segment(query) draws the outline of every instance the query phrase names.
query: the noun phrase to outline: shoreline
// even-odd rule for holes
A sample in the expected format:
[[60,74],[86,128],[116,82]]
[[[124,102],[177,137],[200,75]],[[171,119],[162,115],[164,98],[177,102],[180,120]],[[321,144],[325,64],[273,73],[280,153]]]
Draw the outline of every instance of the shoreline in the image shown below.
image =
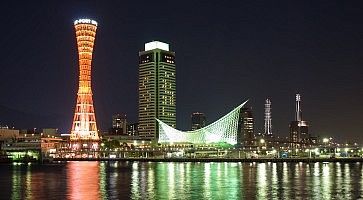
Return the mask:
[[363,158],[355,157],[351,158],[48,158],[41,160],[43,161],[37,160],[19,160],[15,161],[9,160],[1,160],[0,164],[19,163],[30,163],[47,164],[67,162],[75,161],[96,162],[102,161],[121,162],[181,162],[198,163],[219,162],[242,163],[300,163],[298,162],[307,163],[334,163],[338,162],[345,163],[363,163]]
[[79,161],[118,161],[141,162],[194,162],[192,163],[201,162],[235,162],[254,163],[252,162],[261,163],[268,163],[266,162],[281,163],[285,162],[288,163],[294,163],[301,162],[305,163],[326,162],[341,162],[346,163],[363,162],[363,158],[249,158],[245,159],[239,158],[55,158],[50,160],[45,160],[43,161],[52,163],[56,162]]

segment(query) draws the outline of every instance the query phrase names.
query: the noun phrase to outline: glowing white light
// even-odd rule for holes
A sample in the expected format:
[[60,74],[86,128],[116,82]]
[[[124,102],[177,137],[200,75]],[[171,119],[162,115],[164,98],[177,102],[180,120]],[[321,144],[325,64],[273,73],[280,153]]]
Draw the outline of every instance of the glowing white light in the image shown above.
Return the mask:
[[300,94],[296,94],[296,101],[301,101],[301,99]]
[[87,19],[79,19],[74,21],[74,25],[79,24],[92,24],[97,26],[98,25],[96,21],[95,20]]
[[159,49],[167,51],[169,51],[169,44],[158,41],[152,41],[154,42],[145,43],[145,51],[147,51],[155,49]]
[[207,142],[210,143],[217,142],[221,140],[221,136],[220,138],[219,134],[215,134],[211,133],[213,134],[206,135]]

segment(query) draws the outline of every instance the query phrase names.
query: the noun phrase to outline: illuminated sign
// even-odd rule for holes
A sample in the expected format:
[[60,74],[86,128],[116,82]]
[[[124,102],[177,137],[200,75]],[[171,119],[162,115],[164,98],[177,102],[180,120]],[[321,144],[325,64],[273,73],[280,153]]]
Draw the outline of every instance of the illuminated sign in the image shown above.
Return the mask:
[[145,51],[147,51],[155,49],[159,49],[167,51],[169,51],[169,44],[158,41],[154,41],[152,42],[146,43],[145,46]]
[[87,19],[79,19],[74,21],[74,25],[79,24],[92,24],[97,26],[97,22],[95,20]]

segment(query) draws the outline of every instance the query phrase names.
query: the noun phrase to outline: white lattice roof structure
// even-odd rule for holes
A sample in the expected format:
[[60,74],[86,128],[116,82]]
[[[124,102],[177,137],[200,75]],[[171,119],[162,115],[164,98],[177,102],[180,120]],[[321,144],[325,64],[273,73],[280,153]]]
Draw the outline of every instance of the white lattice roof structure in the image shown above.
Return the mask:
[[214,143],[225,142],[233,145],[237,143],[237,136],[240,108],[244,106],[247,101],[240,105],[235,108],[230,112],[216,121],[209,125],[200,129],[192,131],[181,131],[176,129],[157,119],[159,126],[159,143],[188,143],[199,144]]

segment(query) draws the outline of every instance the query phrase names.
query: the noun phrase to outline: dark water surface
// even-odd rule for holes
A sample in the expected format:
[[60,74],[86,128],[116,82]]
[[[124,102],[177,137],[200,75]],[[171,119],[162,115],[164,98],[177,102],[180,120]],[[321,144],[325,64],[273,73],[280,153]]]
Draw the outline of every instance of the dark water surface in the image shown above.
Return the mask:
[[315,163],[309,164],[299,163],[173,163],[113,162],[68,162],[61,164],[37,165],[0,165],[0,199],[7,199],[359,199],[363,194],[363,163]]

